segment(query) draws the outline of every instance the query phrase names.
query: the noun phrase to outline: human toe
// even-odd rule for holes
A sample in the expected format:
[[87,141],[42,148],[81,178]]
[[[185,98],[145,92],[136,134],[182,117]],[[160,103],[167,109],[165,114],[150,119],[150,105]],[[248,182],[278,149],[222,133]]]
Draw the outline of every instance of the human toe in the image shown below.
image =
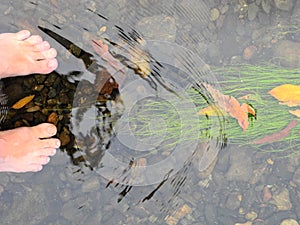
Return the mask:
[[30,68],[31,73],[35,73],[46,74],[50,73],[55,70],[58,66],[58,62],[56,58],[52,58],[50,59],[37,59],[31,64],[29,70]]
[[27,42],[32,45],[35,45],[43,42],[43,40],[41,36],[37,35],[33,35],[29,37],[26,39],[26,43]]
[[56,126],[50,123],[42,123],[38,125],[32,127],[34,134],[35,132],[36,137],[41,138],[46,138],[54,136],[56,134],[57,130]]
[[45,139],[41,140],[40,148],[50,148],[54,149],[59,148],[61,144],[59,139],[53,138],[48,138],[50,139]]
[[37,164],[44,165],[49,163],[50,161],[50,157],[42,156],[40,157],[37,159],[36,159],[35,163]]
[[44,167],[40,164],[33,164],[29,166],[28,167],[26,171],[27,172],[37,172],[42,170],[43,168]]
[[43,48],[42,43],[41,44],[42,45],[36,45],[36,49],[35,50],[37,51],[33,51],[30,53],[30,57],[34,60],[37,61],[39,61],[47,59],[52,59],[56,57],[57,55],[57,51],[53,48],[46,49],[42,50],[39,50],[39,48]]
[[58,66],[58,61],[56,59],[52,59],[47,62],[47,66],[49,70],[55,70]]
[[50,45],[47,41],[43,41],[43,42],[36,44],[35,46],[38,51],[44,51],[50,49]]
[[45,59],[49,59],[54,58],[57,56],[57,52],[54,48],[50,48],[50,49],[43,51],[42,53],[45,58]]
[[30,37],[30,32],[27,30],[22,30],[18,32],[14,35],[16,35],[16,39],[20,41],[23,40],[28,39],[26,38]]

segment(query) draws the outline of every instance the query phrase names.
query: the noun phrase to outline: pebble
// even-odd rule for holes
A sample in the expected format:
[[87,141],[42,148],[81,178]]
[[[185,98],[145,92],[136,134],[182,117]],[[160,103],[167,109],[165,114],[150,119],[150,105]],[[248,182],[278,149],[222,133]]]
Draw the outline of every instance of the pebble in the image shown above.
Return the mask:
[[214,9],[211,9],[210,19],[211,21],[215,21],[219,18],[220,14],[219,10],[216,8],[212,8]]
[[251,221],[255,220],[258,216],[258,214],[254,211],[250,211],[252,212],[248,212],[245,216],[246,219]]
[[291,11],[293,9],[294,3],[296,1],[292,0],[274,0],[275,6],[279,9],[285,11]]
[[298,186],[299,189],[300,187],[300,167],[298,167],[293,175],[292,181]]
[[251,157],[248,156],[246,152],[239,150],[241,149],[234,149],[230,154],[230,165],[228,170],[225,175],[228,180],[231,181],[248,181],[250,178],[253,170],[252,168],[252,164]]
[[64,189],[59,192],[60,197],[63,202],[65,202],[69,201],[72,197],[72,191],[69,189],[66,188]]
[[296,220],[292,219],[287,219],[283,220],[280,224],[281,225],[299,225],[299,224]]
[[300,67],[300,55],[299,51],[300,47],[300,43],[295,42],[287,40],[282,40],[284,41],[280,41],[276,47],[275,45],[274,52],[274,57],[279,59],[277,63],[281,65],[282,66],[294,68]]
[[68,129],[69,128],[64,127],[60,134],[59,133],[59,138],[61,142],[61,146],[65,146],[70,143],[71,139],[70,138],[70,133]]
[[1,196],[4,190],[4,188],[1,184],[0,186],[0,196]]
[[226,208],[233,210],[235,210],[239,208],[240,206],[240,202],[238,198],[239,194],[237,193],[230,193],[228,197],[227,196],[226,204]]
[[234,225],[252,225],[252,222],[250,221],[248,221],[244,223],[237,223]]
[[164,41],[175,41],[176,35],[176,28],[175,19],[172,17],[164,15],[157,15],[155,16],[145,17],[140,20],[137,24],[137,29],[142,31],[142,33],[145,37],[147,39],[154,39]]
[[243,52],[243,57],[245,60],[249,60],[253,59],[255,55],[256,55],[258,50],[256,46],[252,45],[247,47],[246,47]]
[[287,188],[283,188],[283,189],[275,191],[274,195],[273,193],[273,198],[269,202],[277,206],[277,209],[281,211],[282,209],[282,211],[286,210],[290,210],[292,207],[292,205],[290,201],[289,194],[289,190]]
[[265,13],[269,14],[271,9],[271,4],[270,0],[262,0],[261,4],[262,8],[263,9]]
[[40,90],[41,92],[44,87],[44,85],[35,85],[33,88],[34,91],[38,91],[39,92]]
[[86,193],[87,192],[93,192],[99,190],[100,186],[100,183],[97,177],[91,177],[91,178],[85,181],[84,182],[82,185],[82,192]]
[[259,7],[254,3],[256,2],[249,4],[248,7],[248,18],[250,21],[254,20],[257,16],[258,11],[259,13]]
[[50,123],[54,124],[56,126],[58,124],[59,118],[56,112],[52,112],[48,117],[47,121]]
[[83,221],[89,214],[87,210],[88,206],[87,199],[83,197],[77,197],[79,198],[72,199],[64,204],[61,210],[61,215],[66,219],[70,221],[76,221],[77,224],[81,224],[82,223],[79,221]]

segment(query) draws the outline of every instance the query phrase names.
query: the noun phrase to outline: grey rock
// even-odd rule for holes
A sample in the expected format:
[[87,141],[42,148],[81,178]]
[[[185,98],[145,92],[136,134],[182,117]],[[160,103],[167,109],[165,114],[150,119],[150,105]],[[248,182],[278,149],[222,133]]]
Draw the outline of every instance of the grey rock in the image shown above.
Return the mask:
[[252,165],[251,157],[245,152],[240,149],[237,148],[232,151],[230,157],[230,165],[228,170],[225,175],[228,180],[233,181],[248,181],[250,178],[253,170]]
[[97,177],[93,177],[85,181],[82,185],[82,191],[85,192],[91,192],[99,190],[100,187],[100,183]]
[[274,0],[275,6],[279,9],[285,11],[291,11],[293,8],[295,1],[293,0]]
[[140,20],[137,24],[137,29],[140,30],[143,35],[146,39],[152,39],[164,41],[169,41],[174,42],[176,37],[176,28],[175,19],[172,17],[164,15],[158,15],[154,16],[146,17]]
[[254,20],[257,16],[258,10],[259,12],[259,7],[254,3],[252,3],[248,5],[248,18],[250,21]]

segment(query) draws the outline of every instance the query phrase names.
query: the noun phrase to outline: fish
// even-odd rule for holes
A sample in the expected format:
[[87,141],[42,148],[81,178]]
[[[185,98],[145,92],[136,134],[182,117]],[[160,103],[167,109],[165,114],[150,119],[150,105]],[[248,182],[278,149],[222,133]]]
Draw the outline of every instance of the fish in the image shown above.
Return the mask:
[[297,125],[298,121],[299,120],[292,120],[283,130],[276,132],[270,135],[268,135],[262,138],[258,139],[255,140],[250,143],[253,144],[264,144],[271,143],[276,141],[281,140],[288,136],[291,129],[292,129]]

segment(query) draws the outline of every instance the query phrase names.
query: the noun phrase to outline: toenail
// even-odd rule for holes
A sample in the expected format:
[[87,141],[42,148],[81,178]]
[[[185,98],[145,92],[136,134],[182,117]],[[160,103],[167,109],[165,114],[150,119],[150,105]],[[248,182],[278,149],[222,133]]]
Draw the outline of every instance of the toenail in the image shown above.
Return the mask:
[[48,126],[47,130],[50,135],[55,135],[56,133],[56,127],[52,126]]
[[56,142],[56,146],[59,147],[60,147],[61,143],[59,140]]

